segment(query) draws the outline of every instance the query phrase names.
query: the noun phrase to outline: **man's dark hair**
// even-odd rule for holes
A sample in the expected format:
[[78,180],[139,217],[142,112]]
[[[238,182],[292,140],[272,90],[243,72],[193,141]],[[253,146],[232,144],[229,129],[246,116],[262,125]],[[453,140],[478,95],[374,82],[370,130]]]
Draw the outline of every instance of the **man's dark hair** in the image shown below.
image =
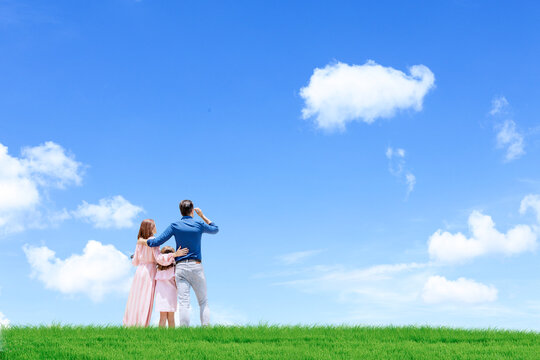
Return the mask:
[[183,216],[187,216],[191,215],[191,213],[194,207],[193,204],[194,203],[190,200],[182,200],[179,205],[180,211],[182,215]]

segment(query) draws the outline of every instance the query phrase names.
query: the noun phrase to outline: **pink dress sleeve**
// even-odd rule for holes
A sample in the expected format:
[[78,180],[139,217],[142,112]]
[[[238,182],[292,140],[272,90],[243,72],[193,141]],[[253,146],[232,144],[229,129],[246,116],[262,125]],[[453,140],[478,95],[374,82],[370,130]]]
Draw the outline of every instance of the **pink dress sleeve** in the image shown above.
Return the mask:
[[132,263],[133,266],[138,266],[140,263],[140,256],[141,248],[140,250],[141,245],[138,244],[137,243],[135,252],[133,256]]
[[154,253],[154,257],[157,263],[163,266],[171,265],[174,261],[174,253],[161,254],[159,249],[160,248],[157,247],[153,248]]

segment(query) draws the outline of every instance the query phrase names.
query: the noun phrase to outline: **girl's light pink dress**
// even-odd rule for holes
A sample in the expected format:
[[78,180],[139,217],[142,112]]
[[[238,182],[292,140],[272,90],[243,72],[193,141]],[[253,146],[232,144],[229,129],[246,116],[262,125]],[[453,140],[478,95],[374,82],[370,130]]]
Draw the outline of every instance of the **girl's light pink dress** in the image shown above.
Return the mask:
[[175,266],[164,270],[158,270],[155,278],[156,280],[155,296],[156,302],[156,310],[160,312],[175,312],[177,307],[177,289],[175,279]]
[[132,263],[137,268],[130,292],[123,320],[124,326],[148,326],[150,323],[154,299],[156,268],[157,263],[165,266],[173,263],[174,257],[172,253],[165,254],[161,254],[159,247],[151,247],[137,244]]

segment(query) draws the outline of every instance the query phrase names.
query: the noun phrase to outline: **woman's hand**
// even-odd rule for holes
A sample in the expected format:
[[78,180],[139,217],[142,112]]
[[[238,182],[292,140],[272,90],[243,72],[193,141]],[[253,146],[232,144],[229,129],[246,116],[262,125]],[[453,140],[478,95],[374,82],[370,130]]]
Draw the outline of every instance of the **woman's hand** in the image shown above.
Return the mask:
[[188,253],[189,249],[187,248],[181,248],[181,247],[174,253],[174,257],[179,257],[184,256]]
[[147,239],[145,239],[139,238],[137,242],[138,245],[143,245],[148,246],[147,241]]

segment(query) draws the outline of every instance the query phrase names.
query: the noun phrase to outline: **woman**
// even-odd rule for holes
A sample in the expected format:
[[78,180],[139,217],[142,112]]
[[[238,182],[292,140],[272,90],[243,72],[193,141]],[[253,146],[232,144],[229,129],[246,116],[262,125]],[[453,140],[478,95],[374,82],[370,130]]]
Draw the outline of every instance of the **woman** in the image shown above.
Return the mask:
[[124,326],[148,326],[150,322],[153,307],[154,297],[156,266],[158,264],[166,266],[174,262],[174,258],[186,255],[189,249],[179,249],[173,253],[161,254],[158,247],[151,248],[145,245],[145,241],[157,232],[155,224],[152,219],[147,219],[142,221],[138,236],[138,240],[135,253],[133,257],[132,264],[137,267],[136,273],[131,288],[127,304],[123,321]]

